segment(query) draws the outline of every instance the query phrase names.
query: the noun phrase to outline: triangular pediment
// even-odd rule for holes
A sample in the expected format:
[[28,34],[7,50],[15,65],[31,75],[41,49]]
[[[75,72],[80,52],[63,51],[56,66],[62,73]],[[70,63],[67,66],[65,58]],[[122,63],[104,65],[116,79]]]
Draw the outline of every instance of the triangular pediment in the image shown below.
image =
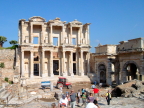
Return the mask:
[[47,21],[43,18],[39,16],[36,16],[29,18],[29,21],[38,22],[43,22]]

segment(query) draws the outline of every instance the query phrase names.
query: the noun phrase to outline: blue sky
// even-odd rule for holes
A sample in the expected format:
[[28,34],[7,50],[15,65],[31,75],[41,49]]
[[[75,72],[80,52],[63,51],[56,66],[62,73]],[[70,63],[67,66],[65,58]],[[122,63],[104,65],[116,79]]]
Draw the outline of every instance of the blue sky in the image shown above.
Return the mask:
[[91,45],[92,47],[91,52],[95,52],[94,47],[96,47],[100,42],[102,45],[107,44],[119,44],[120,41],[125,41],[131,39],[142,37],[144,37],[144,0],[0,0],[0,36],[4,36],[7,37],[8,41],[4,44],[4,48],[10,46],[9,41],[12,40],[18,40],[18,20],[20,19],[24,19],[29,20],[27,19],[33,16],[40,16],[44,18],[48,21],[48,20],[53,19],[57,17],[61,18],[62,21],[72,22],[75,18],[76,19],[84,24],[85,23],[91,23],[90,28],[90,39]]

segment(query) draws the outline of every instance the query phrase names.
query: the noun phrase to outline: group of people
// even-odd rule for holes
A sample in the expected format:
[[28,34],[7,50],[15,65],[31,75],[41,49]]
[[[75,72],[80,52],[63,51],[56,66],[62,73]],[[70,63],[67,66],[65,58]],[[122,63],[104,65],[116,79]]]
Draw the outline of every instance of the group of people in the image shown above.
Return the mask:
[[[75,108],[76,104],[77,104],[78,107],[91,108],[100,108],[98,105],[97,98],[98,100],[98,95],[96,95],[99,91],[99,90],[95,88],[91,91],[89,92],[82,88],[81,90],[78,90],[78,92],[74,92],[74,90],[71,90],[70,94],[69,92],[67,92],[61,96],[63,97],[61,98],[60,98],[58,107],[64,108],[68,107],[69,108]],[[81,106],[79,105],[81,98],[82,100],[82,104]],[[94,97],[93,95],[94,93]]]
[[[63,93],[60,99],[56,98],[59,100],[58,108],[75,108],[76,104],[77,104],[78,107],[85,108],[100,108],[100,106],[98,104],[99,93],[99,89],[97,88],[96,87],[96,83],[93,83],[95,84],[90,87],[93,88],[89,91],[86,91],[88,90],[81,88],[83,89],[79,90],[76,92],[73,90],[70,91],[72,92],[66,92],[64,95]],[[110,105],[111,95],[110,91],[109,90],[106,94],[106,96],[107,104]],[[80,100],[82,100],[82,105],[80,105]]]

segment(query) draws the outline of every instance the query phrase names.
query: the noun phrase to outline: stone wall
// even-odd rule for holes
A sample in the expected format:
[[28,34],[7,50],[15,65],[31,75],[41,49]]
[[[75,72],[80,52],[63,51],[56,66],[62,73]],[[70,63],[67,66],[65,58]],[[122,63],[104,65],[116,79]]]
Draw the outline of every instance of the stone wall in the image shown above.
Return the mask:
[[3,80],[6,76],[7,77],[11,80],[12,80],[14,73],[15,69],[14,71],[15,63],[15,50],[7,49],[2,49],[4,50],[0,50],[0,63],[4,63],[4,68],[0,68],[0,74],[2,75],[0,75],[2,78]]

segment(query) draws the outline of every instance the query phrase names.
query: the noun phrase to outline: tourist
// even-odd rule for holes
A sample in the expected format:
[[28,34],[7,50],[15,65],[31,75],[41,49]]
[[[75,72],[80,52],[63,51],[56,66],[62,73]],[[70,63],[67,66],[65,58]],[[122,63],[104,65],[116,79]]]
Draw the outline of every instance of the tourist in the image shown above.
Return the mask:
[[93,101],[96,99],[94,98],[92,93],[90,93],[88,97],[88,102],[92,102],[93,104]]
[[70,92],[66,93],[66,96],[68,100],[68,105],[66,106],[70,107],[70,100],[71,102],[70,97],[70,93],[68,93]]
[[91,87],[93,89],[97,87],[93,84]]
[[82,94],[83,95],[86,90],[82,88],[81,90]]
[[97,81],[95,79],[94,83],[95,87],[97,85]]
[[111,94],[108,89],[108,93],[107,91],[106,96],[107,104],[110,105],[111,95]]
[[86,100],[87,102],[86,93],[85,91],[84,94],[82,96],[82,102],[83,102],[81,106],[82,108],[83,104],[85,108],[86,104]]
[[78,91],[77,94],[77,105],[79,106],[81,94],[79,89]]
[[52,103],[51,106],[51,108],[57,108],[55,103]]
[[93,91],[95,99],[98,101],[98,97],[99,89],[95,88],[94,87]]
[[102,86],[102,83],[99,83],[99,88],[103,87]]
[[97,100],[94,100],[94,102],[89,102],[86,107],[87,108],[100,108],[98,104]]
[[59,106],[58,104],[59,108],[61,108],[59,107],[63,108],[67,107],[68,101],[65,95],[62,95],[62,97],[59,102]]
[[75,94],[73,89],[70,94],[70,104],[71,108],[75,108],[76,102],[76,92]]
[[59,100],[59,97],[58,92],[57,94],[56,91],[54,95],[55,99]]

